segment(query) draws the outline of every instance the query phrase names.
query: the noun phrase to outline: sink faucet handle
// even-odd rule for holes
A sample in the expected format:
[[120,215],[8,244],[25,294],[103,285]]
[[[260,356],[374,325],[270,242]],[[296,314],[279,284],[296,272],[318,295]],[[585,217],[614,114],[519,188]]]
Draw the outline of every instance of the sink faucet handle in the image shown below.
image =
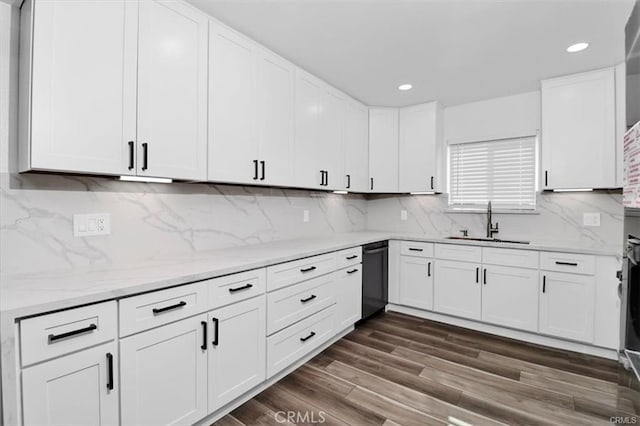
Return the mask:
[[464,237],[468,237],[468,229],[462,229],[458,232],[461,232]]

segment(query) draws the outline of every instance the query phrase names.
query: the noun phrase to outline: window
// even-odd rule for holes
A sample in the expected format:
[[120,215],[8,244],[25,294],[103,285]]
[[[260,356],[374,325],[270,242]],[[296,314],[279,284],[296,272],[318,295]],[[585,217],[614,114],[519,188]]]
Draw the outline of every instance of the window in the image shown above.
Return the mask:
[[488,201],[492,201],[492,206],[505,209],[534,210],[536,201],[537,164],[536,136],[449,145],[448,163],[449,167],[449,206],[459,209],[485,208]]

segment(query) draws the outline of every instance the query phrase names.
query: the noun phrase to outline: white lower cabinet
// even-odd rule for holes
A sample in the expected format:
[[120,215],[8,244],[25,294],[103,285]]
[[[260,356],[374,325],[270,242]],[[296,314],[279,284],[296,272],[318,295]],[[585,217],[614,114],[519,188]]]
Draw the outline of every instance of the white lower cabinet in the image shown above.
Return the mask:
[[210,330],[208,342],[208,411],[213,412],[259,384],[265,380],[266,356],[265,352],[266,338],[265,329],[265,295],[209,312],[209,322]]
[[590,343],[593,341],[594,329],[595,287],[595,278],[591,276],[566,273],[541,271],[540,284],[540,316],[539,331],[544,334]]
[[438,259],[435,265],[435,274],[436,278],[434,288],[434,304],[433,309],[437,312],[448,314],[470,319],[481,320],[481,297],[480,268],[479,264],[466,262],[445,260]]
[[482,303],[482,321],[498,325],[536,332],[538,328],[538,270],[501,266],[485,266],[483,272]]
[[345,329],[361,319],[362,313],[362,268],[360,264],[350,267],[337,272],[335,279],[336,309],[335,319],[336,331],[340,331]]
[[208,323],[206,314],[202,314],[140,333],[120,340],[121,380],[121,417],[123,425],[160,425],[193,424],[207,415],[207,342],[205,332]]
[[119,396],[117,343],[112,342],[23,369],[22,374],[23,412],[24,426],[35,425],[117,425],[119,421]]
[[400,256],[400,271],[399,300],[400,304],[412,307],[420,308],[429,310],[433,310],[433,290],[434,280],[433,276],[434,268],[434,260],[426,258],[407,256]]

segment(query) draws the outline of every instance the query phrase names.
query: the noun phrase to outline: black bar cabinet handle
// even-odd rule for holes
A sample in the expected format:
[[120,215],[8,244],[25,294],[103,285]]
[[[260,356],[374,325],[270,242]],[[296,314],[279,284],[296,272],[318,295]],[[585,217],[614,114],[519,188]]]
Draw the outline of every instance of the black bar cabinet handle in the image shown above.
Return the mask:
[[161,308],[153,308],[152,311],[154,315],[155,315],[166,312],[171,310],[176,309],[183,307],[187,304],[185,301],[180,301],[179,303]]
[[306,298],[300,299],[300,302],[305,303],[310,301],[316,298],[317,296],[313,294],[312,295]]
[[481,268],[477,267],[476,268],[476,283],[480,282],[479,281],[479,269]]
[[578,263],[573,262],[555,261],[555,264],[559,265],[574,266],[578,266]]
[[325,184],[325,174],[324,170],[320,170],[321,176],[321,181],[320,186],[324,186]]
[[300,269],[300,272],[304,273],[312,271],[316,269],[316,267],[314,266],[310,266],[312,267],[304,268]]
[[203,339],[201,347],[202,350],[206,350],[207,348],[207,343],[208,339],[207,336],[207,332],[208,328],[207,327],[208,325],[206,321],[201,321],[201,323],[203,330]]
[[408,249],[411,251],[414,251],[421,252],[424,250],[420,248],[414,248],[412,247]]
[[351,185],[351,175],[349,174],[346,175],[347,179],[347,184],[346,189],[350,189]]
[[214,346],[218,346],[219,342],[219,319],[217,318],[212,318],[212,321],[214,325],[214,329],[215,337],[211,344]]
[[265,180],[265,161],[260,161],[261,169],[261,175],[260,180]]
[[325,186],[328,186],[329,184],[329,171],[325,171],[325,175],[326,177],[325,182]]
[[228,288],[229,292],[233,293],[239,291],[252,288],[254,286],[251,284],[247,284],[245,285],[240,287],[232,288]]
[[130,141],[128,142],[129,148],[129,164],[128,169],[131,170],[134,168],[134,141]]
[[543,285],[542,292],[545,293],[546,291],[546,277],[547,276],[543,275]]
[[148,169],[148,143],[144,142],[146,143],[142,143],[143,153],[143,161],[142,170],[144,171]]
[[428,277],[431,277],[431,262],[428,262]]
[[54,343],[59,340],[78,335],[94,331],[98,328],[96,324],[91,324],[88,326],[80,329],[74,330],[56,335],[54,334],[48,334],[48,343]]
[[301,337],[300,340],[302,342],[304,342],[308,340],[316,335],[316,333],[312,331],[310,334],[305,337]]
[[258,178],[258,160],[256,159],[257,160],[253,160],[254,167],[254,171],[253,180],[257,180]]
[[114,371],[113,360],[113,356],[110,352],[106,354],[107,364],[107,382],[106,386],[108,390],[113,390],[114,388],[114,376],[113,369]]
[[487,270],[488,269],[484,268],[483,273],[483,282],[485,286],[487,283]]
[[372,176],[370,179],[370,190],[373,190],[374,186],[374,179]]
[[348,256],[347,255],[346,260],[350,260],[354,259],[358,257],[357,255],[350,255],[352,256]]
[[430,184],[432,191],[434,188],[434,178],[435,177],[431,176],[430,180]]
[[357,267],[356,269],[354,269],[347,271],[347,274],[352,274],[358,271]]
[[548,171],[545,170],[545,186],[548,186]]

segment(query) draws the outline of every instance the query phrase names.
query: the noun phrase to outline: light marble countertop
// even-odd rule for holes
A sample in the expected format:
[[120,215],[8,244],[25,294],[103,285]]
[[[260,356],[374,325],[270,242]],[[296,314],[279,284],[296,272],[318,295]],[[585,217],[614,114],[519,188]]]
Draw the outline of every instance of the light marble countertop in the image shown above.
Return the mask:
[[96,302],[109,300],[257,268],[382,240],[404,240],[520,249],[614,256],[620,257],[621,253],[611,250],[552,246],[541,244],[518,244],[432,238],[423,235],[368,231],[303,238],[199,252],[137,264],[116,265],[104,264],[51,272],[0,276],[0,312],[3,321],[12,321],[19,318]]

